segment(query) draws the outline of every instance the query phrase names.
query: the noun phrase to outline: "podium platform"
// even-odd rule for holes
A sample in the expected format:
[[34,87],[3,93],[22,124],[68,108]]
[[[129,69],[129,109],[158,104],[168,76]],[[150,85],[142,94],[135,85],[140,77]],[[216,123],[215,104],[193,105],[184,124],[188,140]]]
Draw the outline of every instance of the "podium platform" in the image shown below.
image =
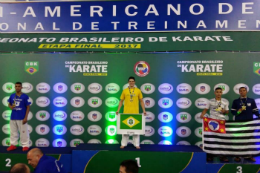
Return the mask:
[[[198,146],[183,146],[161,145],[142,145],[140,150],[135,149],[132,144],[123,149],[120,149],[120,145],[116,144],[81,144],[75,148],[68,147],[66,148],[59,148],[47,147],[41,148],[44,153],[54,157],[62,162],[66,171],[74,173],[108,173],[119,172],[119,165],[124,160],[131,159],[136,160],[140,168],[138,173],[180,173],[178,172],[187,173],[193,172],[206,173],[220,173],[241,172],[239,173],[248,172],[259,172],[260,166],[260,158],[257,156],[257,163],[252,163],[243,161],[240,163],[234,163],[231,156],[229,159],[231,163],[221,163],[216,156],[213,163],[206,163],[206,154]],[[27,163],[26,152],[22,152],[21,147],[14,151],[9,152],[5,151],[7,147],[0,147],[0,173],[7,173],[12,165],[16,163]],[[30,171],[33,171],[32,167]]]

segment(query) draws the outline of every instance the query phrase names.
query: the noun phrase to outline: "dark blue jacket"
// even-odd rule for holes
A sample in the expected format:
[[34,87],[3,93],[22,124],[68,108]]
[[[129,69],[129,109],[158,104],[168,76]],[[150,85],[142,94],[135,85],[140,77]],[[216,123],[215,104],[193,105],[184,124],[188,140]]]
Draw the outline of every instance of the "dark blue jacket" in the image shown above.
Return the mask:
[[34,171],[34,173],[67,173],[64,170],[63,166],[59,161],[54,158],[50,156],[43,155],[40,159],[37,166]]
[[[244,98],[240,99],[240,98],[234,100],[232,106],[231,111],[234,116],[235,114],[235,120],[252,120],[253,118],[253,114],[256,114],[254,115],[259,116],[259,113],[256,105],[255,100],[247,97],[248,98]],[[243,103],[245,104],[246,108],[246,110],[244,110],[239,114],[237,114],[237,112],[241,107],[242,109]]]

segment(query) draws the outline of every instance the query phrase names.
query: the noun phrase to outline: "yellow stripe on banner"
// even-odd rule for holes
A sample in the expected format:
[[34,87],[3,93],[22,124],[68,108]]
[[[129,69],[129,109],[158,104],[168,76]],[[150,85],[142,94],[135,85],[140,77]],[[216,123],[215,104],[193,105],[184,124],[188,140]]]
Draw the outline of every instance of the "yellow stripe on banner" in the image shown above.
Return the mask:
[[182,171],[179,172],[181,172],[185,170],[190,163],[193,157],[194,152],[193,151],[190,159],[188,163],[184,168]]
[[260,167],[257,172],[255,173],[259,173],[260,169]]
[[37,47],[40,49],[139,49],[141,48],[141,44],[41,44]]
[[61,154],[59,154],[58,162],[60,160],[61,156]]
[[225,164],[219,169],[218,173],[222,170],[221,169],[225,166]]
[[92,159],[92,158],[96,156],[100,151],[98,152],[90,158],[90,159],[86,165],[83,173],[85,173],[86,169],[88,165]]

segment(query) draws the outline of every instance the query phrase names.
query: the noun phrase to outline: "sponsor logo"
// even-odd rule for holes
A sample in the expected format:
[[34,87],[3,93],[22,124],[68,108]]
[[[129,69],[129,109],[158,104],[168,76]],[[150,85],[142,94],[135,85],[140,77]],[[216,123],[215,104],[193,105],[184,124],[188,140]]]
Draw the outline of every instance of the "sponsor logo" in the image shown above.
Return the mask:
[[85,90],[85,86],[81,83],[75,83],[73,84],[72,84],[70,88],[72,92],[77,94],[81,93]]
[[167,126],[163,126],[158,129],[158,133],[160,136],[167,137],[171,136],[173,132],[171,127]]
[[63,83],[57,83],[53,86],[53,90],[57,93],[65,93],[67,90],[67,85]]
[[253,65],[253,72],[259,76],[260,76],[260,62],[254,62]]
[[52,144],[54,148],[55,147],[66,147],[67,146],[67,142],[63,139],[62,139],[58,138],[60,139],[55,139]]
[[202,138],[202,127],[199,127],[195,129],[195,135],[198,137]]
[[195,145],[201,148],[203,148],[203,144],[202,141],[200,141],[195,144]]
[[169,112],[163,112],[158,115],[158,119],[162,122],[167,123],[171,121],[172,121],[173,117],[173,115]]
[[102,90],[102,85],[101,85],[98,83],[93,83],[89,85],[88,88],[89,92],[95,94],[100,93]]
[[[203,121],[204,120],[200,118],[200,116],[202,112],[200,112],[196,114],[194,118],[195,118],[195,119],[198,123],[202,123]],[[204,117],[209,117],[209,115],[207,114],[205,114]]]
[[162,98],[158,101],[158,105],[162,108],[169,108],[173,105],[173,101],[169,98],[165,97],[163,98]]
[[113,122],[117,120],[117,117],[116,112],[107,112],[105,115],[105,117],[108,121]]
[[10,138],[4,138],[2,141],[2,145],[5,146],[10,146],[11,145],[10,142]]
[[48,140],[44,138],[39,138],[41,139],[36,140],[35,144],[37,148],[38,147],[49,147],[49,141]]
[[233,89],[234,92],[239,95],[239,89],[240,87],[244,87],[248,89],[246,90],[249,91],[249,89],[248,85],[247,85],[243,83],[238,83],[240,84],[236,84]]
[[88,119],[91,121],[95,122],[99,121],[102,117],[102,114],[100,112],[96,111],[92,111],[88,113]]
[[105,131],[107,135],[112,136],[116,135],[116,133],[117,129],[115,125],[111,125],[107,127],[106,127]]
[[98,97],[92,97],[88,100],[88,104],[91,108],[92,107],[96,108],[102,105],[102,100]]
[[228,93],[230,89],[228,85],[223,83],[220,83],[214,86],[214,92],[215,90],[215,89],[219,87],[220,88],[222,88],[222,94],[227,94]]
[[74,121],[78,122],[83,120],[85,117],[84,113],[80,111],[74,111],[70,114],[70,118]]
[[40,83],[36,86],[36,90],[40,93],[46,93],[50,91],[50,85],[46,83]]
[[36,132],[41,135],[45,135],[49,133],[50,129],[47,125],[43,124],[41,124],[36,127]]
[[154,142],[150,140],[145,140],[141,141],[141,144],[154,144]]
[[63,121],[67,119],[67,115],[66,112],[62,111],[57,111],[53,113],[53,118],[57,121]]
[[253,91],[256,95],[260,95],[260,84],[255,84],[252,89]]
[[80,135],[84,133],[84,128],[80,125],[73,125],[70,129],[71,134],[76,135]]
[[118,84],[114,83],[110,83],[106,85],[105,89],[108,93],[113,94],[117,93],[118,91],[119,93],[120,88]]
[[97,139],[92,139],[90,140],[86,143],[95,144],[101,144],[101,141]]
[[172,142],[171,142],[167,140],[163,140],[158,143],[160,145],[172,145]]
[[185,141],[179,141],[179,142],[175,144],[177,145],[191,145],[189,142]]
[[151,126],[145,126],[145,136],[151,136],[155,133],[155,129]]
[[57,107],[63,107],[67,105],[67,99],[63,97],[57,97],[53,100],[53,104]]
[[147,122],[151,122],[155,119],[155,115],[151,112],[147,111],[146,113],[145,120]]
[[180,108],[185,109],[190,107],[192,103],[190,99],[186,98],[180,98],[176,101],[176,105]]
[[185,123],[190,122],[191,118],[191,115],[189,113],[185,112],[181,112],[177,114],[176,117],[177,121],[181,123]]
[[137,76],[144,77],[148,75],[150,71],[150,67],[148,63],[144,61],[141,61],[137,62],[134,66],[134,71]]
[[87,130],[90,135],[95,136],[99,135],[102,131],[101,127],[97,125],[92,125],[90,126],[89,126]]
[[10,82],[6,83],[5,83],[2,88],[4,92],[9,93],[13,93],[15,90],[15,84]]
[[141,91],[145,94],[152,94],[155,90],[155,86],[153,84],[149,83],[146,83],[141,86]]
[[36,104],[40,107],[47,107],[50,103],[50,102],[49,98],[43,96],[36,99]]
[[[123,86],[123,90],[129,87],[129,84],[128,83]],[[138,86],[134,85],[135,88],[138,88],[136,87]]]
[[22,83],[22,90],[20,90],[24,93],[30,93],[33,89],[33,85],[27,82],[23,82],[25,83]]
[[205,98],[200,98],[196,100],[195,103],[196,107],[200,109],[203,109],[207,108],[209,104],[209,100]]
[[170,94],[173,90],[173,86],[171,84],[167,83],[165,83],[161,84],[158,88],[159,92],[163,94]]
[[30,74],[32,75],[39,71],[39,62],[35,61],[25,61],[25,71]]
[[256,98],[258,99],[255,99],[255,102],[258,109],[260,109],[260,98]]
[[10,133],[10,125],[9,124],[5,124],[2,128],[2,130],[4,133],[9,135]]
[[2,102],[4,106],[8,107],[9,102],[8,104],[8,102],[9,96],[7,96],[3,98]]
[[206,94],[210,92],[210,86],[208,84],[204,83],[199,83],[201,84],[196,85],[195,90],[198,94]]
[[154,106],[155,104],[155,103],[154,99],[153,99],[149,97],[147,97],[143,98],[143,99],[145,106],[145,108],[150,108]]
[[70,104],[74,107],[78,107],[77,108],[81,107],[85,104],[85,100],[83,98],[79,97],[74,97],[70,100]]
[[190,85],[186,83],[183,83],[179,84],[176,88],[177,92],[181,94],[187,94],[191,92],[192,90],[192,89],[191,85]]
[[50,118],[50,114],[46,111],[42,110],[40,112],[39,110],[36,114],[36,119],[38,119],[40,121],[45,121],[49,119]]
[[115,97],[110,97],[106,99],[105,102],[105,103],[108,107],[113,108],[118,107],[119,103],[119,100]]
[[3,112],[2,115],[3,119],[9,121],[11,116],[12,111],[11,110],[7,110]]
[[116,140],[114,139],[110,139],[106,141],[105,144],[118,144],[120,143]]
[[190,136],[191,132],[191,131],[188,127],[184,126],[180,126],[182,127],[177,128],[176,133],[179,137],[186,137]]
[[70,146],[71,147],[77,147],[80,143],[84,143],[84,141],[80,139],[73,139],[72,141],[71,139]]
[[63,125],[55,125],[53,128],[53,133],[57,135],[63,135],[67,132],[67,128]]

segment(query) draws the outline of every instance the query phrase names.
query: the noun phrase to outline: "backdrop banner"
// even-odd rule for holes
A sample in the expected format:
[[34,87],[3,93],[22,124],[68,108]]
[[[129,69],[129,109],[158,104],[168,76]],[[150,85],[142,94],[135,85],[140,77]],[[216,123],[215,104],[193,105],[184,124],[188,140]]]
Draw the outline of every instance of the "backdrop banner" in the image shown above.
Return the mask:
[[[29,130],[31,140],[30,145],[42,147],[52,146],[57,147],[76,146],[80,143],[118,143],[121,139],[121,135],[116,135],[116,125],[117,116],[115,115],[123,89],[127,87],[129,76],[134,76],[136,80],[136,86],[141,89],[147,114],[146,118],[145,135],[140,136],[140,144],[202,145],[202,121],[199,117],[202,111],[208,105],[208,100],[214,98],[214,89],[220,86],[223,90],[223,100],[229,101],[229,110],[233,100],[239,98],[238,87],[245,86],[248,90],[248,96],[255,99],[258,108],[260,108],[260,53],[213,53],[196,53],[120,54],[75,54],[71,53],[57,54],[0,54],[1,62],[0,74],[1,98],[1,106],[0,137],[1,145],[10,145],[10,132],[9,123],[11,111],[7,106],[7,100],[11,94],[15,92],[14,82],[20,81],[24,84],[22,92],[28,95],[32,104],[28,118]],[[233,116],[229,113],[228,119],[232,120]],[[120,113],[124,112],[122,107]]]
[[150,52],[159,51],[194,51],[198,50],[229,51],[260,51],[259,45],[260,43],[259,36],[260,38],[260,32],[219,32],[178,32],[156,33],[93,33],[89,34],[83,33],[63,33],[51,34],[47,33],[31,34],[27,33],[21,34],[8,34],[0,33],[0,51],[43,51],[47,52],[62,51],[112,51],[129,52],[152,51]]

